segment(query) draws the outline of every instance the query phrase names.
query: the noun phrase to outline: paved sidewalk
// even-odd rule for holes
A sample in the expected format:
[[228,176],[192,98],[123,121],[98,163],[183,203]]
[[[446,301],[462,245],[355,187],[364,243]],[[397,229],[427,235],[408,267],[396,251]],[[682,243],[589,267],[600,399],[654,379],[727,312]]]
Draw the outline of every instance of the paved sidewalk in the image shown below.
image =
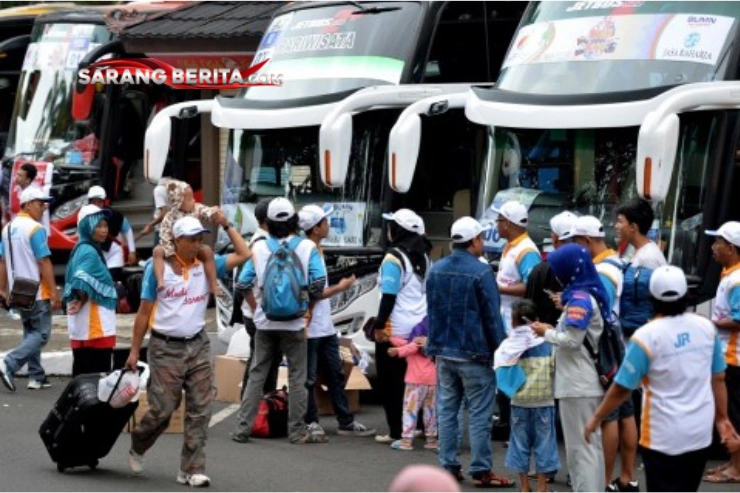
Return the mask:
[[[22,324],[20,320],[14,320],[3,310],[0,314],[0,352],[8,351],[18,345],[22,337]],[[50,340],[44,348],[43,352],[65,351],[69,349],[69,340],[67,330],[67,316],[60,313],[52,316],[52,334]],[[117,346],[129,346],[132,338],[135,314],[119,314],[116,318]],[[214,307],[206,312],[206,328],[208,332],[216,332],[216,311]]]

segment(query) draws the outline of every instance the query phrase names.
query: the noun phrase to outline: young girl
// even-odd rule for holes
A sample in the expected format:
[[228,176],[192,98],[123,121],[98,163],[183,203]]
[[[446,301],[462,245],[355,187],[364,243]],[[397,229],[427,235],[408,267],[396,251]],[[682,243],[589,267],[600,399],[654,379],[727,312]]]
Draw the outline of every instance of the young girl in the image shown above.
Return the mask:
[[[185,182],[173,180],[167,184],[167,193],[170,209],[165,215],[160,227],[160,243],[153,251],[153,268],[157,283],[157,291],[164,290],[164,260],[175,256],[174,238],[172,229],[176,221],[186,216],[193,216],[201,221],[213,222],[215,216],[221,210],[217,207],[209,207],[195,201],[192,188]],[[217,282],[216,268],[213,251],[205,245],[200,251],[197,258],[204,263],[204,267],[211,293],[217,296],[222,294]]]
[[426,316],[411,332],[408,339],[396,337],[391,337],[391,342],[395,347],[388,348],[388,355],[392,357],[401,357],[407,359],[407,370],[405,376],[405,390],[403,406],[403,420],[402,439],[394,441],[390,447],[396,450],[413,450],[413,440],[418,416],[423,410],[426,439],[425,449],[438,450],[436,408],[436,386],[437,380],[435,363],[432,359],[424,354],[423,350],[428,334],[428,320]]

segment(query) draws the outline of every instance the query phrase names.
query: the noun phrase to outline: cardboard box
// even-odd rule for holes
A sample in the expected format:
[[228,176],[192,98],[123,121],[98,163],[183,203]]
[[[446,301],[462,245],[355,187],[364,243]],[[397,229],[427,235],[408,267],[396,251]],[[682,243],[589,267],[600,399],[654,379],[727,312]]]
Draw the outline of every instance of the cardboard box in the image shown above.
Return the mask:
[[216,356],[214,365],[215,381],[215,385],[217,389],[217,394],[215,400],[221,402],[238,403],[242,402],[240,397],[242,382],[246,366],[246,360],[230,356],[222,355]]
[[[185,409],[185,396],[183,390],[181,398],[180,404],[176,410],[172,414],[169,425],[164,433],[184,433]],[[146,391],[141,391],[139,398],[139,405],[134,414],[134,415],[126,426],[124,431],[127,433],[131,432],[141,420],[149,409]]]
[[[360,410],[360,390],[369,390],[372,388],[369,381],[359,368],[345,361],[343,364],[343,368],[345,375],[345,393],[347,397],[350,411],[357,414]],[[315,396],[319,415],[333,415],[334,411],[328,391],[320,376],[315,389]],[[281,365],[278,375],[278,387],[288,386],[288,368]]]

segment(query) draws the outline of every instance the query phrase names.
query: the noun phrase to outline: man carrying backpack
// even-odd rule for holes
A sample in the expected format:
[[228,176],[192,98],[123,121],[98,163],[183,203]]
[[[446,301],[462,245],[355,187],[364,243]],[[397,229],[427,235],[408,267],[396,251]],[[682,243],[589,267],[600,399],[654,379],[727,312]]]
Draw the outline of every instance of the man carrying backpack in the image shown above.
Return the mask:
[[[639,491],[639,485],[634,475],[634,465],[636,458],[638,437],[634,405],[630,398],[610,413],[601,424],[607,488],[608,491]],[[618,316],[620,312],[620,302],[624,281],[623,269],[624,265],[616,252],[608,247],[605,241],[605,231],[601,222],[594,216],[577,217],[573,230],[574,241],[578,244],[586,247],[590,252],[597,271],[608,296],[612,313]],[[611,480],[618,450],[621,451],[621,473],[619,478]]]
[[[306,420],[309,432],[323,434],[324,432],[318,421],[318,412],[314,394],[315,385],[320,369],[327,380],[328,392],[339,424],[337,433],[341,435],[360,436],[371,436],[377,432],[354,420],[344,389],[345,381],[339,349],[338,337],[331,316],[330,296],[348,290],[355,282],[355,276],[342,279],[335,287],[326,285],[320,300],[316,301],[307,315],[308,347],[307,379],[306,384],[308,395]],[[321,254],[320,242],[329,235],[329,217],[333,211],[332,205],[307,205],[299,211],[299,225],[309,239],[316,244]]]
[[291,202],[284,198],[276,198],[269,203],[267,215],[268,238],[253,245],[253,257],[245,266],[239,277],[238,283],[242,289],[251,290],[256,287],[256,305],[253,319],[257,329],[255,337],[255,353],[249,380],[238,415],[238,422],[232,438],[235,442],[248,443],[261,398],[264,384],[275,354],[281,348],[287,357],[289,370],[289,438],[292,443],[322,443],[326,441],[326,436],[309,432],[304,421],[307,403],[307,343],[304,317],[309,307],[309,301],[320,299],[323,294],[326,282],[326,272],[316,245],[311,241],[296,235],[298,228],[298,217]]

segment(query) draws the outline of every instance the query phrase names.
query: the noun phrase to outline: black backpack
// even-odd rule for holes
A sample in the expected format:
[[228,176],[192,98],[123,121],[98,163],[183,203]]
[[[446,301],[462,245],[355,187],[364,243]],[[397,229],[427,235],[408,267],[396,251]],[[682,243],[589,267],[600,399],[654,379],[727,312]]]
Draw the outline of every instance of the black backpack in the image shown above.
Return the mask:
[[604,329],[598,343],[598,351],[595,350],[588,335],[584,338],[584,345],[594,365],[598,375],[600,383],[605,390],[611,385],[618,371],[625,354],[625,350],[618,319],[613,313],[611,322],[604,320]]

